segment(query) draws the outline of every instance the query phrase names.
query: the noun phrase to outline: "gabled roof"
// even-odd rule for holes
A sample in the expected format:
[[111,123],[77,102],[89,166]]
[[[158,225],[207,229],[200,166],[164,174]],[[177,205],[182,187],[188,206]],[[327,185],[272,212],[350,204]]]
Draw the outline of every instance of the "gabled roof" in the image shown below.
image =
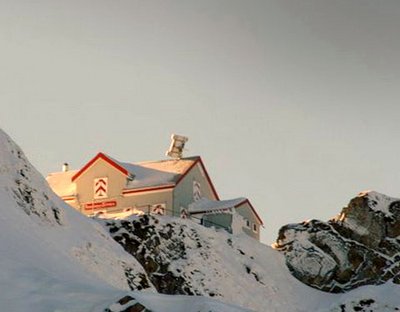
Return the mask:
[[259,221],[262,226],[263,222],[250,202],[247,198],[238,198],[230,200],[212,200],[205,198],[201,198],[201,199],[190,204],[189,205],[188,209],[190,213],[195,214],[199,213],[216,212],[226,210],[232,208],[238,208],[245,204],[248,204],[256,217]]
[[157,161],[131,163],[121,162],[103,153],[99,153],[79,170],[54,173],[49,174],[47,179],[50,185],[54,189],[59,189],[55,192],[60,196],[69,196],[75,193],[67,194],[66,189],[74,187],[74,182],[97,161],[101,159],[106,162],[126,176],[130,176],[134,177],[126,186],[125,190],[132,190],[143,189],[143,191],[153,190],[156,187],[173,187],[179,183],[190,171],[196,164],[200,165],[210,185],[216,199],[218,199],[218,195],[215,189],[200,157],[198,156],[179,159],[172,159]]
[[93,158],[83,167],[74,175],[72,177],[71,181],[73,182],[78,178],[88,169],[94,164],[97,160],[102,159],[118,170],[121,171],[122,174],[127,175],[128,175],[128,171],[110,157],[100,152]]
[[194,167],[199,164],[210,186],[215,198],[220,199],[210,178],[202,160],[198,155],[193,157],[190,157],[178,159],[172,159],[157,161],[142,162],[134,164],[118,162],[116,162],[130,173],[134,175],[134,179],[128,183],[126,189],[144,189],[142,191],[151,190],[147,188],[158,187],[165,187],[178,185],[191,170]]
[[128,183],[126,189],[148,187],[166,185],[176,185],[198,161],[199,157],[165,160],[150,162],[142,162],[134,164],[118,162],[121,166],[127,169],[130,174],[134,176],[133,180]]
[[237,208],[242,205],[246,203],[249,205],[256,217],[259,221],[261,225],[265,225],[264,224],[261,218],[254,207],[253,206],[249,200],[250,199],[247,199],[239,205],[235,207]]

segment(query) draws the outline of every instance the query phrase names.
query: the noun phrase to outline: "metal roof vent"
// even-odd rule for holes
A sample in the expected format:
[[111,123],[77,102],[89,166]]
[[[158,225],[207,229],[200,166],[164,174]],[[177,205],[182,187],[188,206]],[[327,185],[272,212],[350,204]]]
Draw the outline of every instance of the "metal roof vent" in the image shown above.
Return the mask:
[[166,156],[168,156],[175,159],[179,159],[182,158],[183,151],[185,144],[188,140],[188,138],[184,136],[173,134],[171,136],[171,143],[169,148],[167,152],[166,151]]
[[69,171],[69,164],[68,163],[64,163],[62,167],[62,172],[66,172]]

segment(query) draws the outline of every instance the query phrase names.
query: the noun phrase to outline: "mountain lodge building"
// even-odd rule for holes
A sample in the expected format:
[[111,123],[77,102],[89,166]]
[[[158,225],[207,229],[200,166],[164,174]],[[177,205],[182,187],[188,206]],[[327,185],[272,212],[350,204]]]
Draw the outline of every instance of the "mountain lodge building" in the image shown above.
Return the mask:
[[195,222],[208,226],[223,228],[232,233],[241,231],[258,240],[260,236],[260,228],[263,224],[261,219],[248,199],[240,198],[221,201],[201,158],[199,156],[150,162],[130,163],[121,162],[103,153],[99,153],[79,170],[69,170],[68,166],[64,164],[62,172],[50,173],[46,179],[53,191],[67,203],[82,213],[88,216],[100,216],[106,218],[119,218],[133,214],[159,214],[192,219]]

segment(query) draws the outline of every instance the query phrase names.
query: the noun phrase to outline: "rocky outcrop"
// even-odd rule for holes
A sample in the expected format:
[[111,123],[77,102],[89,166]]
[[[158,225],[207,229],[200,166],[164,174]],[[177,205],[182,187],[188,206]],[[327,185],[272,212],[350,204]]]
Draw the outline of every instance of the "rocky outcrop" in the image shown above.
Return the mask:
[[400,285],[400,200],[392,198],[376,192],[364,192],[350,201],[349,205],[336,217],[326,222],[315,220],[307,221],[297,224],[290,224],[281,228],[274,247],[285,255],[287,265],[292,274],[298,279],[311,287],[330,292],[344,292],[362,285],[373,284],[382,284],[390,280]]
[[[266,257],[274,257],[275,252],[244,234],[236,236],[231,235],[223,231],[219,232],[199,225],[189,220],[166,216],[144,215],[142,216],[134,216],[121,220],[115,220],[97,219],[109,232],[113,239],[117,242],[140,263],[152,285],[156,288],[157,292],[162,294],[187,295],[203,296],[247,307],[262,312],[264,308],[263,300],[269,293],[275,291],[268,283],[268,273],[270,268],[264,266]],[[248,300],[247,293],[251,292],[253,300]]]
[[105,224],[114,239],[123,246],[125,250],[136,258],[143,267],[158,292],[166,294],[181,294],[192,295],[196,294],[190,282],[180,275],[180,272],[173,269],[171,263],[180,259],[185,259],[186,249],[184,242],[185,234],[191,235],[182,229],[180,233],[176,233],[176,228],[169,223],[157,229],[158,220],[145,214],[144,216],[137,219],[129,220],[124,220],[106,221]]

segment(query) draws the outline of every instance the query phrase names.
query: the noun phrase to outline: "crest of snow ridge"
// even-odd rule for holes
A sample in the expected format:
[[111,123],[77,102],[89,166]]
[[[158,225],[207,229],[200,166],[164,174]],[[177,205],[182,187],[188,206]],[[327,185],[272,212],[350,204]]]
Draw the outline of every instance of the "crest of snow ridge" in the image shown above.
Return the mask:
[[[49,254],[56,255],[58,264],[63,262],[65,266],[70,265],[71,275],[75,274],[80,275],[87,274],[88,278],[98,278],[115,287],[134,290],[152,287],[139,263],[129,255],[124,252],[98,223],[82,215],[66,204],[52,192],[44,179],[29,162],[22,151],[4,132],[0,130],[0,206],[1,212],[0,225],[11,224],[7,233],[3,233],[4,241],[25,241],[31,248],[24,250],[23,254],[29,260],[31,250],[39,251],[43,258],[32,264],[38,266],[45,265],[44,259],[48,258]],[[22,226],[24,230],[16,231],[10,230],[14,226],[16,230],[18,226]],[[29,268],[31,263],[27,260]]]
[[349,205],[335,218],[327,222],[312,220],[297,224],[289,224],[280,229],[278,238],[274,247],[284,253],[287,266],[295,277],[310,286],[329,292],[343,292],[366,284],[382,284],[391,279],[394,283],[400,283],[400,200],[375,192],[363,192],[350,201]]
[[[61,225],[63,222],[63,213],[59,208],[55,201],[59,201],[55,196],[48,188],[43,178],[29,162],[20,148],[0,129],[0,192],[6,196],[2,196],[2,209],[12,209],[16,202],[21,210],[28,215],[33,216],[36,221],[49,224],[56,224]],[[8,198],[9,202],[4,201]]]

